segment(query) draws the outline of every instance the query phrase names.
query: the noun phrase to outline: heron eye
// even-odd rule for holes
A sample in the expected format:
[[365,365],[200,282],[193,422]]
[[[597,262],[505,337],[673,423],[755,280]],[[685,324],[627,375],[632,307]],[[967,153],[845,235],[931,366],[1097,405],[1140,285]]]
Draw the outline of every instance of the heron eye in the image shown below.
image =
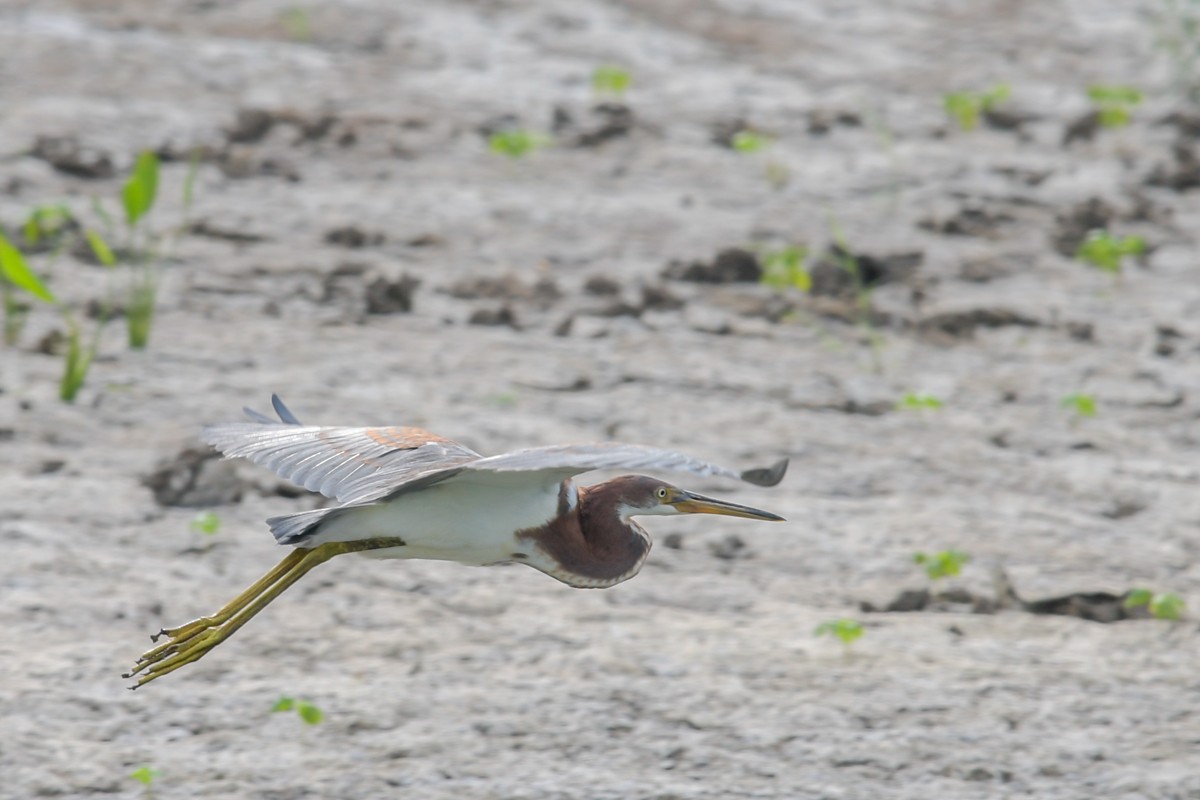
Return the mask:
[[666,487],[659,487],[656,492],[657,497],[661,499],[665,499],[668,493]]

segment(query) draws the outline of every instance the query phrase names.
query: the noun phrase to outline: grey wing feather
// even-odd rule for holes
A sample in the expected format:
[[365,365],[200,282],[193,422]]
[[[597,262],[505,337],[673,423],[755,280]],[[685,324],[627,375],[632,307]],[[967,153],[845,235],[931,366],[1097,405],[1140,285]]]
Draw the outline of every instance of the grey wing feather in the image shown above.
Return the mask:
[[787,460],[783,459],[770,467],[738,471],[674,451],[652,447],[614,442],[576,445],[563,445],[528,449],[477,460],[465,465],[465,469],[475,471],[507,472],[518,471],[543,471],[559,473],[565,477],[593,470],[608,469],[657,470],[685,472],[708,476],[721,476],[742,480],[759,486],[772,486],[779,483],[786,472]]
[[[286,406],[278,395],[273,393],[271,397],[272,406],[278,415],[282,423],[298,426],[302,424]],[[258,423],[271,425],[280,424],[268,416],[248,407],[243,407],[243,412],[251,419]]]
[[200,437],[230,458],[246,458],[305,488],[346,503],[368,502],[386,495],[398,487],[427,473],[478,459],[480,455],[461,445],[431,436],[429,441],[418,446],[400,447],[390,444],[386,436],[372,438],[372,434],[384,429],[305,426],[286,423],[228,423],[207,427]]

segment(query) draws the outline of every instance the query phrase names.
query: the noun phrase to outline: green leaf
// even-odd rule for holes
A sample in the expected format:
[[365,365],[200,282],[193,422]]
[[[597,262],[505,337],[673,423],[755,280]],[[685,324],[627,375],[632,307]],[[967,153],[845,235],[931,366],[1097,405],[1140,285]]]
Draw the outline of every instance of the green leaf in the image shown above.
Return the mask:
[[1141,588],[1131,590],[1127,593],[1123,603],[1124,607],[1129,609],[1149,604],[1153,594],[1150,590]]
[[781,290],[791,286],[806,292],[811,288],[811,275],[805,267],[808,251],[802,246],[791,245],[780,250],[767,253],[763,258],[764,270],[760,280],[764,284]]
[[920,410],[924,409],[935,410],[943,408],[945,404],[940,399],[932,395],[923,393],[910,393],[904,395],[901,400],[896,404],[898,408],[910,410]]
[[1181,618],[1186,605],[1181,597],[1173,593],[1160,593],[1154,595],[1149,602],[1149,609],[1152,615],[1159,619],[1177,620]]
[[978,120],[982,105],[980,100],[977,96],[967,92],[958,92],[948,94],[943,97],[943,105],[946,113],[956,121],[960,129],[964,131],[974,130],[978,124]]
[[70,322],[67,337],[67,350],[64,362],[64,370],[60,383],[60,399],[69,403],[73,402],[84,382],[95,354],[95,347],[85,348],[82,341],[82,335],[77,324]]
[[310,725],[315,725],[320,723],[324,717],[323,712],[313,704],[302,701],[297,704],[297,711],[304,722]]
[[594,71],[592,77],[592,86],[597,93],[614,95],[620,97],[628,90],[631,84],[631,75],[629,71],[621,67],[612,65],[600,65]]
[[295,706],[295,702],[293,698],[285,696],[281,696],[276,702],[271,709],[272,712],[284,712],[293,710]]
[[1061,407],[1073,410],[1078,417],[1089,418],[1097,416],[1098,410],[1098,405],[1094,395],[1077,393],[1065,396],[1061,402]]
[[980,98],[982,110],[989,111],[998,104],[1008,99],[1011,94],[1011,90],[1008,84],[999,84],[990,90],[981,94]]
[[931,555],[920,553],[914,554],[914,563],[923,566],[928,577],[932,580],[936,580],[959,575],[964,565],[970,561],[970,556],[964,552],[953,550],[947,550]]
[[85,236],[93,253],[101,264],[107,267],[113,267],[116,263],[116,258],[112,250],[98,232],[91,229],[85,230]]
[[69,209],[60,204],[37,206],[30,213],[23,227],[23,233],[26,244],[35,245],[44,237],[48,238],[62,233],[72,218]]
[[57,304],[56,298],[29,267],[20,251],[0,234],[0,273],[11,284],[28,292],[42,301],[53,304]]
[[1131,115],[1128,109],[1123,107],[1104,107],[1099,110],[1099,122],[1102,127],[1112,129],[1125,127],[1131,122]]
[[1087,90],[1088,97],[1098,105],[1116,105],[1135,106],[1142,102],[1143,94],[1140,90],[1134,87],[1122,85],[1092,85]]
[[159,160],[153,152],[143,151],[137,158],[133,172],[123,187],[122,196],[127,224],[132,227],[153,207],[157,192]]
[[733,135],[730,142],[731,147],[736,151],[743,154],[750,154],[762,151],[770,141],[763,135],[751,130],[741,130]]
[[551,138],[546,135],[523,129],[512,129],[494,132],[489,138],[489,148],[493,153],[515,159],[519,159],[552,142]]
[[214,535],[219,531],[221,524],[221,520],[215,512],[207,511],[199,514],[193,518],[190,524],[191,530],[209,535]]
[[815,636],[829,635],[839,639],[843,644],[848,645],[862,637],[865,631],[861,623],[852,619],[844,618],[822,623],[815,630]]
[[146,786],[150,786],[157,777],[161,774],[159,771],[148,766],[143,766],[131,772],[130,777]]

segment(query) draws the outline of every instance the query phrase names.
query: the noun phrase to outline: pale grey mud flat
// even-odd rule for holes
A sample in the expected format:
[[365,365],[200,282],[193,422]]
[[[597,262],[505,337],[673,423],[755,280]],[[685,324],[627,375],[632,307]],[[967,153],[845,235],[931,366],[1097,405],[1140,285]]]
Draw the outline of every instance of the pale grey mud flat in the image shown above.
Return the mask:
[[[134,769],[154,768],[153,797],[172,798],[1200,798],[1197,647],[1200,606],[1200,292],[1197,115],[1169,90],[1172,65],[1155,43],[1154,3],[586,0],[422,3],[0,2],[0,225],[13,236],[33,206],[61,202],[92,226],[91,197],[114,198],[138,151],[155,149],[165,160],[152,227],[176,225],[189,153],[202,154],[189,221],[164,268],[149,350],[130,352],[116,319],[75,405],[58,401],[57,314],[35,307],[18,344],[0,355],[0,797],[143,797]],[[204,423],[238,418],[242,405],[264,408],[274,390],[308,423],[420,425],[486,453],[551,443],[613,439],[672,447],[742,468],[791,457],[791,474],[774,490],[679,477],[681,486],[784,514],[780,525],[716,518],[646,521],[658,543],[640,577],[608,591],[574,591],[530,569],[338,559],[320,568],[204,660],[132,693],[121,677],[157,630],[215,610],[282,557],[261,520],[314,506],[262,469],[178,461]],[[953,548],[972,557],[952,586],[988,598],[1001,568],[1024,599],[1142,587],[1181,595],[1194,619],[1099,622],[1013,610],[864,613],[926,583],[912,554]],[[817,271],[813,295],[759,285],[747,255],[799,242],[819,254],[838,232],[875,280],[867,323],[836,262]],[[1151,251],[1114,278],[1071,258],[1081,236],[1095,226],[1144,238]],[[1069,129],[1088,112],[1088,84],[1134,84],[1148,93],[1123,130]],[[963,133],[944,116],[942,94],[1009,83],[1008,115]],[[56,293],[79,310],[105,293],[106,270],[67,252],[47,276]],[[553,134],[554,144],[515,162],[488,152],[487,133],[507,126]],[[603,63],[626,65],[634,83],[622,102],[598,108],[589,77]],[[856,617],[867,633],[848,649],[812,633],[820,622]],[[319,726],[270,709],[280,695],[310,700],[326,714]],[[746,155],[727,146],[741,128],[767,136],[764,150]],[[1095,397],[1098,415],[1079,419],[1060,403],[1071,393]],[[942,409],[896,408],[909,392],[939,398]],[[206,510],[221,520],[213,536],[189,527]],[[715,274],[752,280],[708,284],[684,278]],[[175,477],[146,482],[174,462]]]

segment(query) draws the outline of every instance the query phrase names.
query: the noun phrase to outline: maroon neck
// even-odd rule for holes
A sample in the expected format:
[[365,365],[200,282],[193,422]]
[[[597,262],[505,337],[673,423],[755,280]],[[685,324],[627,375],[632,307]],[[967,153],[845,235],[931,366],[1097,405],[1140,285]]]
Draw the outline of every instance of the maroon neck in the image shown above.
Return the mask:
[[585,588],[602,588],[616,584],[635,575],[648,554],[651,543],[644,531],[631,520],[622,520],[619,515],[625,488],[619,479],[589,487],[579,487],[579,502],[573,510],[569,506],[570,482],[564,482],[560,490],[559,516],[542,527],[522,532],[520,536],[534,541],[558,566],[558,571],[548,573],[568,584]]

